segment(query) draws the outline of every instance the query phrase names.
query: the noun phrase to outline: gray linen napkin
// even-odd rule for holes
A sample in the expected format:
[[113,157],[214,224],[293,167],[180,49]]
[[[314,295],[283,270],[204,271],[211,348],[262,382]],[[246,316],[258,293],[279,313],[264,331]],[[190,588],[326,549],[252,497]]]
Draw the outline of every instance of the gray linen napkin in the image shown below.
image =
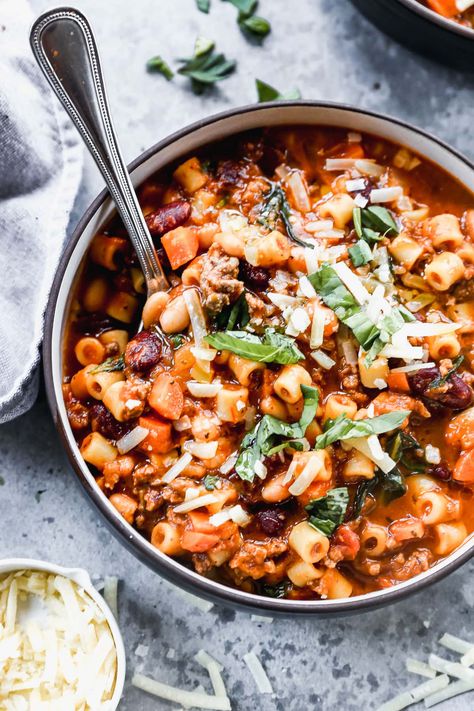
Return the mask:
[[32,14],[25,0],[0,0],[0,423],[15,418],[31,407],[37,395],[39,354],[43,328],[43,315],[50,287],[65,238],[70,214],[82,175],[82,147],[78,135],[44,80],[32,56],[28,40]]

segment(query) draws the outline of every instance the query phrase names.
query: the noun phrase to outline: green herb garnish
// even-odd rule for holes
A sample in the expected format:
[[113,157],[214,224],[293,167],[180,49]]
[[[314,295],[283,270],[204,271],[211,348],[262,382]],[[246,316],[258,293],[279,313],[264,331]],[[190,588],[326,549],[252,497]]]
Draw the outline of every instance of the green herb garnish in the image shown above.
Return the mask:
[[202,12],[207,14],[208,12],[209,14],[210,6],[210,0],[196,0],[196,4],[198,9]]
[[95,368],[90,371],[93,374],[101,372],[108,372],[121,371],[125,369],[125,365],[124,354],[119,356],[109,357]]
[[355,207],[353,211],[353,218],[354,228],[360,240],[364,240],[370,244],[380,241],[385,235],[396,236],[400,232],[391,214],[386,208],[379,206],[370,206],[365,208]]
[[360,239],[356,244],[348,248],[348,252],[352,261],[353,265],[356,267],[362,266],[370,262],[372,258],[372,253],[370,248],[368,244],[364,239]]
[[453,361],[453,365],[444,376],[440,376],[436,378],[432,381],[427,389],[430,390],[438,389],[446,384],[450,376],[456,372],[462,363],[464,359],[464,355],[460,355]]
[[215,488],[220,488],[220,484],[221,480],[218,476],[206,475],[203,480],[203,483],[206,490],[211,491],[217,489]]
[[204,340],[218,350],[228,350],[242,357],[256,362],[275,363],[284,365],[296,363],[305,357],[296,345],[295,340],[284,335],[277,333],[271,329],[267,329],[262,339],[255,335],[244,331],[237,331],[219,332],[206,336]]
[[313,500],[304,508],[311,514],[307,522],[328,537],[332,535],[337,527],[344,521],[349,501],[349,493],[347,487],[341,487],[330,490],[325,496]]
[[280,599],[285,597],[287,593],[288,587],[288,582],[284,581],[276,584],[275,585],[263,584],[260,589],[260,593],[261,595],[273,598]]
[[181,347],[186,341],[186,339],[184,335],[180,333],[176,334],[173,334],[168,337],[169,341],[171,345],[175,350]]
[[160,73],[169,81],[174,77],[174,73],[166,61],[159,55],[158,55],[149,59],[146,65],[147,70],[152,73]]
[[[289,446],[294,446],[295,439],[304,437],[307,427],[314,419],[317,408],[319,395],[317,388],[301,385],[301,389],[304,399],[304,408],[299,422],[290,424],[269,415],[264,415],[260,421],[251,431],[247,433],[242,441],[238,458],[234,469],[241,479],[252,482],[255,476],[255,463],[261,461],[263,457]],[[285,437],[285,442],[280,441]]]
[[245,32],[249,33],[253,36],[259,38],[263,38],[269,34],[271,30],[271,24],[264,18],[259,16],[253,15],[246,18],[241,18],[238,23],[240,28]]
[[199,37],[196,42],[195,51],[193,57],[179,60],[183,65],[178,71],[178,73],[191,79],[193,91],[197,94],[201,94],[206,88],[228,77],[236,69],[236,62],[233,60],[227,60],[224,54],[214,52],[214,42]]
[[279,100],[294,100],[302,98],[299,89],[295,88],[285,93],[281,93],[276,89],[270,85],[258,79],[255,80],[258,98],[258,102],[260,103]]
[[250,318],[247,302],[244,291],[233,305],[225,308],[216,318],[216,324],[219,329],[223,329],[226,331],[232,331],[237,328],[240,329],[244,328],[248,325]]
[[257,221],[264,226],[271,230],[276,229],[279,218],[283,223],[289,238],[293,241],[301,246],[314,248],[312,245],[307,243],[296,235],[293,226],[290,221],[291,210],[284,191],[280,184],[270,182],[270,189],[264,197],[264,200],[260,207],[260,213]]
[[316,438],[315,449],[322,449],[335,442],[355,438],[382,434],[393,430],[399,427],[402,423],[412,412],[408,410],[395,411],[374,417],[361,420],[352,420],[344,414],[340,415],[334,420],[328,420],[325,426],[325,431]]

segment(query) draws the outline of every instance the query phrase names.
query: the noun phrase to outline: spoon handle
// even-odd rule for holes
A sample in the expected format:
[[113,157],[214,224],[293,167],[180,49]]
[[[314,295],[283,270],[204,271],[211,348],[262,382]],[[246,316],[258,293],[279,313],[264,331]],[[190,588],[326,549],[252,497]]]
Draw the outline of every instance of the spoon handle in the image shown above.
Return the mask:
[[87,19],[74,8],[58,8],[47,12],[38,18],[31,29],[30,40],[34,55],[39,65],[82,137],[100,170],[134,246],[146,279],[148,294],[170,288],[164,274],[117,142],[109,111],[98,53],[93,34]]

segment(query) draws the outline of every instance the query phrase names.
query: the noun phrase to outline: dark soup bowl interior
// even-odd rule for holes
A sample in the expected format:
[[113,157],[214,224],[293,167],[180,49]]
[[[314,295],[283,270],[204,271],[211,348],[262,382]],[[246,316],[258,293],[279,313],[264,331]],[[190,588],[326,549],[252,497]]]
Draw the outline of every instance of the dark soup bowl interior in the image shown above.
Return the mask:
[[[79,223],[59,265],[47,309],[44,348],[44,365],[48,399],[55,422],[79,483],[119,540],[138,558],[155,571],[181,588],[215,602],[265,613],[289,615],[334,615],[355,613],[396,601],[445,576],[470,558],[474,550],[472,537],[447,557],[425,572],[394,587],[342,600],[289,600],[257,596],[201,576],[178,561],[163,554],[150,544],[141,534],[125,521],[98,487],[94,477],[81,455],[69,423],[62,394],[65,331],[74,288],[80,275],[87,251],[93,237],[114,214],[114,206],[105,189],[91,205]],[[389,117],[341,105],[301,101],[249,106],[235,109],[198,122],[181,130],[152,147],[130,165],[133,183],[137,186],[157,171],[204,146],[249,130],[278,126],[329,126],[370,133],[405,146],[437,164],[474,192],[474,165],[441,141],[410,125]]]
[[372,22],[382,31],[409,48],[452,67],[472,72],[474,68],[474,30],[442,16],[417,0],[351,0],[354,5]]

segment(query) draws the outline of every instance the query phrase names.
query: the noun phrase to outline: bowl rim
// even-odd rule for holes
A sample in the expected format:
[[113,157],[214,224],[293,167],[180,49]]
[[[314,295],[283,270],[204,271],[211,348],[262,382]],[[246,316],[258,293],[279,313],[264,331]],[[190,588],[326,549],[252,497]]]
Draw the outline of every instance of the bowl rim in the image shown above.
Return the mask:
[[474,28],[469,28],[441,15],[433,10],[424,5],[418,0],[398,0],[398,2],[409,10],[414,12],[430,22],[435,24],[448,31],[457,34],[470,41],[474,41]]
[[[64,274],[83,232],[110,195],[105,187],[88,207],[77,224],[60,258],[45,312],[43,352],[43,369],[48,403],[61,441],[75,472],[75,479],[101,514],[114,535],[141,561],[161,576],[184,590],[216,603],[247,611],[265,612],[280,615],[339,615],[357,613],[392,603],[422,590],[428,585],[443,578],[474,556],[474,534],[451,554],[417,576],[392,587],[340,600],[301,600],[279,599],[248,593],[207,578],[188,568],[179,561],[151,548],[148,541],[120,516],[111,517],[107,498],[84,477],[79,460],[69,443],[69,436],[56,402],[53,371],[53,328],[55,321],[56,303]],[[264,112],[285,106],[296,108],[319,108],[346,112],[374,118],[396,125],[436,144],[462,162],[474,173],[474,163],[461,153],[439,138],[408,122],[385,113],[362,109],[346,103],[311,100],[289,100],[239,106],[201,119],[170,134],[143,152],[127,166],[130,173],[161,151],[181,139],[212,124],[244,114]]]
[[62,576],[72,580],[77,586],[82,587],[104,614],[112,635],[116,651],[117,661],[116,678],[112,698],[104,703],[104,708],[113,711],[118,708],[124,690],[126,671],[126,656],[123,639],[119,626],[114,614],[105,599],[94,586],[87,570],[80,567],[68,567],[42,560],[36,559],[11,557],[0,559],[0,576],[7,575],[12,572],[24,571],[39,571]]

